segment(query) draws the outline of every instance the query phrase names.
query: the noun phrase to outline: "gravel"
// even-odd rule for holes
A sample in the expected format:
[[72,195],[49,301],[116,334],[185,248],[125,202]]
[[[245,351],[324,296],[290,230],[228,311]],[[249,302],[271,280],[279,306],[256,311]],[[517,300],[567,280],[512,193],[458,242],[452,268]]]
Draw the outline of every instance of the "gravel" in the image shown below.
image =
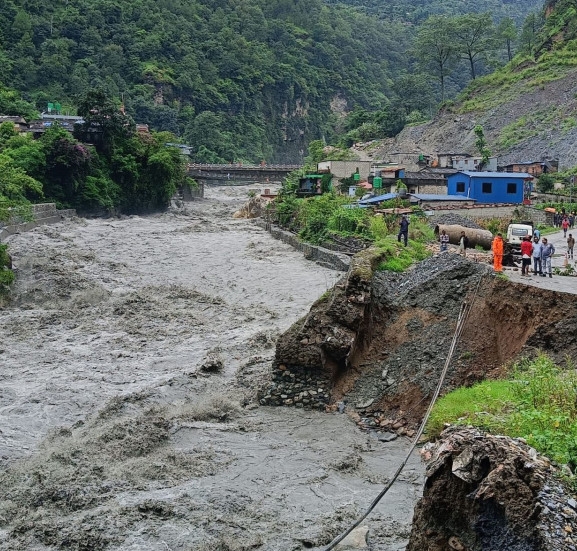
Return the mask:
[[445,213],[447,214],[436,215],[432,217],[431,223],[433,227],[440,224],[447,225],[460,225],[464,227],[475,229],[483,229],[483,228],[470,219],[459,215],[454,213]]

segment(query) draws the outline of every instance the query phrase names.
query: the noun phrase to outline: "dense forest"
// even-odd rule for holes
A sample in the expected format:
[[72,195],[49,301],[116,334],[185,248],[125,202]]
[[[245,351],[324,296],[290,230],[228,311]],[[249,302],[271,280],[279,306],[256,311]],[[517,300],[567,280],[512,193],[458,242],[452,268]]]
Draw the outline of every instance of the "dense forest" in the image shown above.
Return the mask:
[[543,0],[326,0],[331,4],[344,4],[356,7],[363,11],[373,14],[386,19],[391,19],[418,24],[423,22],[429,17],[435,15],[451,15],[470,13],[491,13],[496,20],[507,18],[512,18],[518,25],[522,24],[528,12],[542,8]]
[[[420,59],[430,48],[424,41],[420,53],[414,42],[428,14],[442,12],[452,16],[481,7],[480,1],[438,0],[433,2],[379,1],[380,12],[396,14],[393,18],[376,17],[359,9],[378,5],[364,0],[349,6],[314,0],[113,0],[4,0],[0,6],[0,83],[15,89],[40,112],[50,102],[61,103],[64,111],[76,112],[79,97],[96,88],[125,106],[126,111],[136,122],[149,124],[153,130],[173,132],[193,147],[193,160],[211,162],[240,160],[301,161],[312,139],[334,140],[339,133],[347,133],[344,143],[397,133],[404,125],[430,116],[442,98],[456,94],[471,78],[466,60],[461,54],[454,56],[453,64],[441,68],[442,83],[434,59]],[[511,38],[495,39],[473,61],[473,77],[507,61],[504,47],[518,36],[515,27]],[[499,17],[514,13],[518,22],[536,2],[489,1],[485,8],[494,10],[495,20],[489,15],[491,29]]]

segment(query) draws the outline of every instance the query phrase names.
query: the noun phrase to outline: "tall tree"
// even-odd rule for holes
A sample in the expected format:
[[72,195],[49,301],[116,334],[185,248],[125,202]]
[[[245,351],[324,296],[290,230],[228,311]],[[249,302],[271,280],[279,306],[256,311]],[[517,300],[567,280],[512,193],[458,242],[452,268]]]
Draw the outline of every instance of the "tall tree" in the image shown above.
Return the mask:
[[505,45],[507,60],[511,62],[513,55],[513,46],[518,36],[518,32],[514,20],[511,18],[505,18],[499,22],[496,31],[496,35],[501,44]]
[[484,55],[495,48],[495,29],[491,15],[488,13],[481,14],[467,14],[453,18],[453,33],[456,53],[469,63],[471,78],[475,79],[477,75],[476,64]]
[[543,16],[539,13],[535,12],[528,15],[523,24],[520,36],[520,44],[522,48],[527,54],[532,55],[536,52],[537,48],[539,31],[543,25]]
[[455,52],[450,38],[452,29],[450,19],[444,16],[433,16],[428,18],[421,28],[419,29],[415,43],[415,52],[420,65],[425,69],[433,73],[439,80],[441,101],[445,100],[445,79],[450,74],[455,58]]

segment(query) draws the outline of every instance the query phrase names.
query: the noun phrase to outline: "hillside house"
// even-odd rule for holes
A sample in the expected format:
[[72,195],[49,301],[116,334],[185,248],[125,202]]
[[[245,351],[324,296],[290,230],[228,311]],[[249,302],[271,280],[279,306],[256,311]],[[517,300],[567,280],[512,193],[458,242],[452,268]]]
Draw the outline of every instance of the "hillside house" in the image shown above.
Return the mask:
[[[404,172],[400,179],[407,187],[408,193],[443,194],[447,194],[447,182],[445,176],[441,173],[432,173],[425,171],[417,172]],[[383,177],[382,182],[382,186],[384,190],[392,191],[396,190],[396,185],[398,178],[387,178]]]
[[[482,161],[482,157],[478,156],[476,157],[466,153],[439,153],[435,162],[430,163],[430,166],[437,168],[450,168],[461,171],[478,171]],[[497,171],[497,157],[490,157],[487,163],[481,169],[485,171]]]
[[499,170],[505,172],[525,172],[537,178],[544,173],[552,173],[557,172],[559,163],[558,160],[547,160],[545,161],[532,161],[512,163],[499,167]]
[[11,122],[14,126],[15,130],[18,132],[24,132],[28,130],[28,123],[23,117],[19,116],[14,116],[0,115],[0,124],[7,122]]
[[485,172],[462,171],[448,177],[448,195],[459,195],[474,199],[479,203],[498,203],[519,204],[523,203],[524,199],[529,197],[531,189],[532,175],[525,173]]

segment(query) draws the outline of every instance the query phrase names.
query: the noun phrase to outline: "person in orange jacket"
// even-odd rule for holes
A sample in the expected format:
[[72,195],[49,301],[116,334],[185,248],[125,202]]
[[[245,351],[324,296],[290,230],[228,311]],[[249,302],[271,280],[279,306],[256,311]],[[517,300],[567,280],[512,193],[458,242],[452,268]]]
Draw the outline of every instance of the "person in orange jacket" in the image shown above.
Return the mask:
[[501,233],[498,233],[494,239],[492,243],[493,259],[494,270],[497,272],[502,272],[502,265],[504,250],[504,244]]

